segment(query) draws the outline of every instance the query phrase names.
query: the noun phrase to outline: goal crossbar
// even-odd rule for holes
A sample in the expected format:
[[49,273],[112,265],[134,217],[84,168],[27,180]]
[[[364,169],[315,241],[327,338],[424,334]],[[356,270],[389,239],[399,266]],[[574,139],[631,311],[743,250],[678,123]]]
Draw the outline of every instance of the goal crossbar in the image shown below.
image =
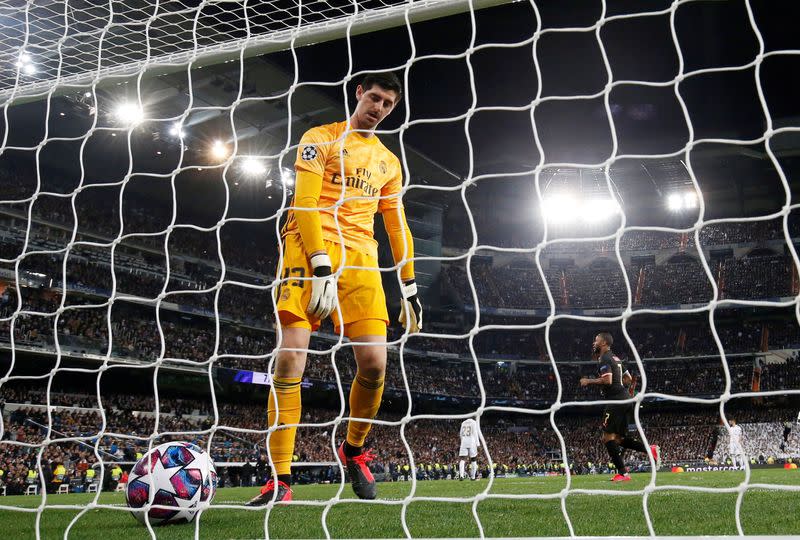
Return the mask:
[[[302,28],[292,27],[260,34],[249,31],[249,36],[204,46],[199,46],[167,54],[156,54],[144,59],[103,67],[61,77],[56,72],[46,79],[26,83],[19,80],[19,68],[8,60],[16,61],[18,56],[25,51],[21,47],[14,56],[6,54],[4,62],[0,56],[0,66],[18,71],[15,80],[0,82],[0,106],[36,101],[49,95],[57,95],[71,87],[101,86],[112,83],[109,79],[135,75],[157,67],[151,75],[164,75],[186,70],[188,65],[195,68],[218,64],[230,60],[243,59],[298,47],[340,39],[348,35],[353,36],[449,16],[509,3],[513,0],[419,0],[412,3],[405,2],[383,8],[356,11],[352,14],[308,24],[303,24]],[[57,43],[48,53],[60,54],[61,44]],[[97,34],[104,32],[104,28],[91,32]]]

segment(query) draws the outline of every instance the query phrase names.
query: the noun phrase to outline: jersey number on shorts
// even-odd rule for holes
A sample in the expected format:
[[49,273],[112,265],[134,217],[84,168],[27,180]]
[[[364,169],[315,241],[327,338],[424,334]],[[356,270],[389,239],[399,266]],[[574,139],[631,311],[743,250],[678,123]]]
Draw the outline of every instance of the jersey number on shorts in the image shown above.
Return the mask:
[[[284,271],[283,279],[287,280],[291,277],[295,276],[301,278],[305,277],[305,269],[302,267],[295,267],[293,268],[286,268]],[[291,285],[297,287],[303,287],[305,282],[301,279],[291,282]],[[286,283],[289,284],[288,280]]]
[[302,267],[285,268],[283,275],[284,282],[279,285],[277,291],[277,298],[284,300],[288,299],[290,294],[288,289],[284,288],[290,285],[294,287],[303,287],[305,282],[301,279],[290,282],[287,280],[294,276],[302,278],[305,276],[305,269]]

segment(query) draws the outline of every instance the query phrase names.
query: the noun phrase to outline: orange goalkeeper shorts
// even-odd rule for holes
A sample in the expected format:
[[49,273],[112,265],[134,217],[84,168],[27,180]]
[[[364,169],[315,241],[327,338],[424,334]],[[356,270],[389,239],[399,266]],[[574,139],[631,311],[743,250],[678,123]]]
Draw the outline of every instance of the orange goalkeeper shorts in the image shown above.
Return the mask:
[[[346,247],[345,267],[337,281],[338,299],[341,318],[335,309],[331,316],[337,331],[343,322],[346,337],[358,337],[359,335],[380,333],[384,335],[389,322],[387,308],[377,259],[368,254]],[[284,237],[284,254],[280,274],[282,281],[276,292],[278,315],[282,326],[307,328],[313,331],[319,328],[320,321],[307,314],[306,310],[311,296],[311,281],[304,279],[292,279],[313,276],[311,268],[298,235],[291,234]],[[325,240],[325,247],[330,258],[335,272],[341,265],[342,248],[340,244]],[[361,268],[349,268],[356,266]]]

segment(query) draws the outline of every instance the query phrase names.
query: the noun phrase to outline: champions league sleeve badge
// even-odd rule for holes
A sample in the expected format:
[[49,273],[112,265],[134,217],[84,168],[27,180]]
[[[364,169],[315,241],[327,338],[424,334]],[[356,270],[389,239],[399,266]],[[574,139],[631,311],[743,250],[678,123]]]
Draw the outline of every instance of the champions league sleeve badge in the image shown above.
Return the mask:
[[310,161],[315,159],[318,154],[317,148],[313,145],[307,145],[302,148],[301,154],[301,158],[306,161]]

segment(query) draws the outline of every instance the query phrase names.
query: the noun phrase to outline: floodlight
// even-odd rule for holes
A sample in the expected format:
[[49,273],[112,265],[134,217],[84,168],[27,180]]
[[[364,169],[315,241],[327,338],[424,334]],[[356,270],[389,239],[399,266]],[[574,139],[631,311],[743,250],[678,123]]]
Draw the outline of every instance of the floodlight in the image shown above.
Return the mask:
[[565,223],[573,220],[576,216],[578,210],[577,206],[577,202],[575,198],[566,194],[559,194],[545,198],[542,203],[543,213],[546,220],[552,223]]
[[600,198],[596,199],[590,199],[584,202],[581,209],[580,214],[581,219],[587,223],[597,223],[609,220],[614,216],[619,213],[620,209],[616,200],[609,198]]
[[251,157],[244,160],[241,164],[241,168],[242,172],[248,176],[254,177],[261,176],[266,174],[267,170],[266,166],[260,161],[256,159]]
[[676,212],[682,210],[684,206],[684,199],[679,193],[674,193],[668,196],[667,203],[669,210]]
[[32,57],[27,53],[22,53],[19,58],[17,65],[21,70],[24,73],[28,75],[32,75],[36,73],[37,69],[35,65],[32,61]]
[[229,150],[227,146],[223,142],[219,140],[215,140],[212,145],[210,150],[212,157],[216,159],[221,160],[225,159],[229,155]]
[[130,126],[134,126],[138,124],[143,120],[144,116],[143,110],[137,103],[125,102],[117,105],[114,111],[114,115],[118,122]]

